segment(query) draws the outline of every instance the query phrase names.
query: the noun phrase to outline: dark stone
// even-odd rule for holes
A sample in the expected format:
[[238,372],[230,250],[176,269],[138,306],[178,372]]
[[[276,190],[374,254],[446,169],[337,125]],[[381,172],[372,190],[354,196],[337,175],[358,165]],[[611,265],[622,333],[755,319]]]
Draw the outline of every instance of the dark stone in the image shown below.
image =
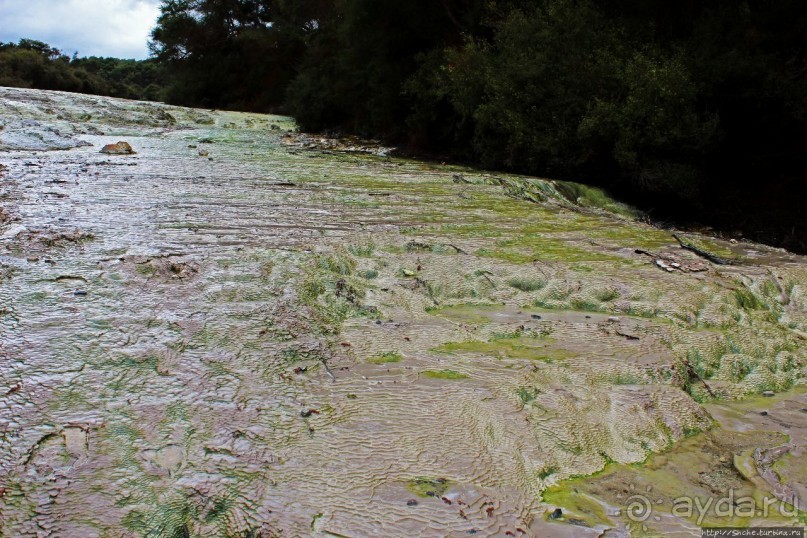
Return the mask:
[[761,414],[759,415],[764,416],[768,416],[768,412],[767,411],[763,411],[759,413]]
[[538,320],[542,319],[540,315],[534,314],[530,317],[532,317],[532,319]]
[[567,523],[578,526],[586,527],[590,528],[590,525],[583,520],[579,519],[572,518],[567,520]]
[[549,518],[554,520],[559,519],[563,517],[563,513],[561,508],[557,508],[550,514]]
[[406,502],[407,506],[417,506],[418,504],[417,500],[411,499]]

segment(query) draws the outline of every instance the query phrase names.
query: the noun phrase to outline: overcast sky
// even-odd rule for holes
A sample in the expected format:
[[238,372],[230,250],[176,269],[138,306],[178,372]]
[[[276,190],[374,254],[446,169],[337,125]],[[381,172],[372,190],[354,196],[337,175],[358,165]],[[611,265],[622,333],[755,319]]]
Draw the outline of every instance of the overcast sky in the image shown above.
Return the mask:
[[43,41],[70,55],[77,51],[80,56],[107,56],[143,59],[148,56],[147,45],[148,36],[158,16],[160,0],[0,0],[0,42],[16,42],[21,38],[29,38]]

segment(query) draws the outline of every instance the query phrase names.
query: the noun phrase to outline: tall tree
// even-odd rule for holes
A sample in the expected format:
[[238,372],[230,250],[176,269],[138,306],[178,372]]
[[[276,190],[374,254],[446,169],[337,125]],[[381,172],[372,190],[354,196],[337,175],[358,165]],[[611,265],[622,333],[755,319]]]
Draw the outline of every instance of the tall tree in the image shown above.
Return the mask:
[[287,86],[295,73],[296,65],[304,50],[306,34],[317,27],[317,13],[327,2],[296,2],[276,0],[166,0],[161,7],[161,14],[152,33],[151,51],[158,60],[171,67],[175,80],[167,92],[171,102],[204,106],[265,110],[282,104]]

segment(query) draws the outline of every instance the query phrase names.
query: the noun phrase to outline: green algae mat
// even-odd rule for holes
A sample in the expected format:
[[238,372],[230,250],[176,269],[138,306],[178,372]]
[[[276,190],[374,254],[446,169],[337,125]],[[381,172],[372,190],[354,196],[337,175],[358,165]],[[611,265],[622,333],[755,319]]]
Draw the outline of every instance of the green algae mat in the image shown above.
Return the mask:
[[[388,149],[363,141],[337,141],[297,133],[290,118],[191,109],[55,92],[0,89],[0,521],[0,536],[118,537],[421,536],[667,536],[699,536],[701,526],[805,525],[807,424],[807,259],[762,246],[691,233],[678,235],[641,223],[633,210],[583,186],[388,157]],[[135,154],[105,155],[99,149],[118,140],[130,143]]]

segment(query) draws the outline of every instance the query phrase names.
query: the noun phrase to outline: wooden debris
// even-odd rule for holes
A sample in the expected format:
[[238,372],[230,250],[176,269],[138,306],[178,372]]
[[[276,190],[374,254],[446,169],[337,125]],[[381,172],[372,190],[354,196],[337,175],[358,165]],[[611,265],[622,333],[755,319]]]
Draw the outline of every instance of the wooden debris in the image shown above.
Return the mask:
[[682,240],[676,233],[671,235],[677,240],[681,247],[694,253],[699,256],[704,258],[717,265],[732,265],[731,261],[710,253],[691,244]]

